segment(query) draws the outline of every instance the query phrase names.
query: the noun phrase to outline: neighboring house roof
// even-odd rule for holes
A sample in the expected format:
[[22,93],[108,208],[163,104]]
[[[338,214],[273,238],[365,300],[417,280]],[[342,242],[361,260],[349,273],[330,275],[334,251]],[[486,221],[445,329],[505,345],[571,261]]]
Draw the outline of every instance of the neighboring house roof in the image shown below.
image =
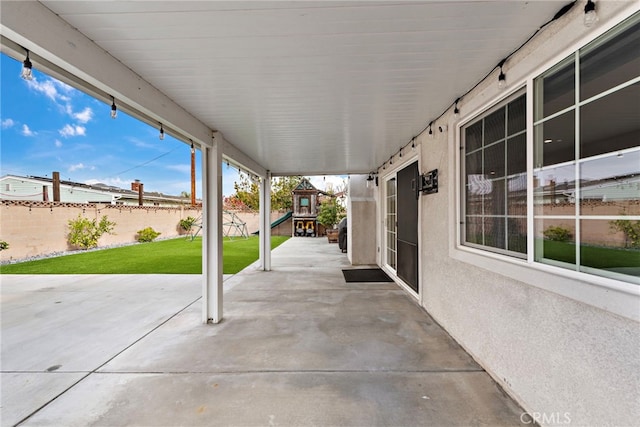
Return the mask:
[[[60,183],[61,190],[65,189],[78,192],[82,191],[85,195],[89,194],[95,196],[93,201],[111,201],[138,200],[138,192],[100,183],[91,185],[82,183],[65,180],[61,180]],[[41,190],[36,194],[7,190],[4,185],[9,183],[9,181],[34,184],[37,185],[53,185],[53,178],[44,177],[30,176],[26,177],[14,175],[5,175],[0,178],[0,183],[4,184],[0,189],[0,199],[11,200],[23,200],[35,197],[42,196]],[[184,197],[167,195],[157,192],[143,192],[143,198],[148,201],[161,202],[180,204],[190,202]],[[30,190],[23,187],[22,190]],[[68,200],[60,200],[64,202]]]
[[[637,199],[637,195],[640,190],[640,175],[634,174],[627,174],[625,175],[609,177],[597,180],[580,180],[580,198],[608,201],[617,200],[632,200]],[[542,187],[542,195],[547,196],[575,198],[575,181],[568,181],[566,182],[551,184],[547,184]]]

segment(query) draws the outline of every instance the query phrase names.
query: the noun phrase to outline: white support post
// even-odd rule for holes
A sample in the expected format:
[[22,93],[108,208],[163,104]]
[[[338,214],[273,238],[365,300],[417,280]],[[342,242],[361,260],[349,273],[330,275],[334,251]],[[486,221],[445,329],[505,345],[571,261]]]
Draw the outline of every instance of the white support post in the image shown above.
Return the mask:
[[213,147],[202,146],[202,179],[203,205],[202,218],[203,222],[202,265],[202,323],[218,323],[222,320],[223,312],[223,274],[222,251],[222,173],[221,169],[222,159],[222,147],[219,140],[215,137]]
[[260,187],[260,265],[262,270],[267,271],[271,271],[271,249],[270,245],[271,231],[271,225],[270,216],[271,208],[270,204],[271,186],[271,173],[267,171],[266,176],[262,181]]

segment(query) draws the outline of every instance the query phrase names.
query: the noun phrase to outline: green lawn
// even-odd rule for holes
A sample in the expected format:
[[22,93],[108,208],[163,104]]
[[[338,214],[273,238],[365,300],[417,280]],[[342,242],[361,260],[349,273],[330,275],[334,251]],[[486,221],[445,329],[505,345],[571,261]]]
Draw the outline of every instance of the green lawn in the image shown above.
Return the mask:
[[[200,237],[193,241],[181,238],[114,248],[1,266],[0,273],[5,274],[201,274],[202,270],[201,259],[202,241]],[[225,238],[223,245],[223,274],[235,274],[255,261],[259,258],[259,236],[252,236],[248,239],[236,238],[232,240]],[[285,236],[271,236],[271,249],[278,246],[289,238]]]
[[[622,267],[636,267],[640,266],[640,250],[610,248],[585,245],[581,247],[581,264],[589,267],[601,269],[608,269]],[[571,243],[546,240],[544,242],[544,257],[550,259],[556,260],[572,264],[575,264],[576,259],[575,254],[575,245]]]

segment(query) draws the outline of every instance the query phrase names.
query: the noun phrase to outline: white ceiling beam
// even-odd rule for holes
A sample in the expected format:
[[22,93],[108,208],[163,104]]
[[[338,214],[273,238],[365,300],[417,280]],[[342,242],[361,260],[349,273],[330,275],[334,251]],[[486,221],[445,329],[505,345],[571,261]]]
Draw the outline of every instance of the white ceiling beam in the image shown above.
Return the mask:
[[[126,110],[136,117],[136,111],[142,114],[137,116],[150,124],[155,120],[167,129],[172,129],[179,133],[176,137],[185,141],[191,140],[199,145],[212,146],[212,138],[214,131],[122,63],[40,3],[35,1],[2,2],[2,12],[0,16],[0,28],[3,36],[34,53],[31,61],[38,66],[37,57],[42,58],[44,63],[57,67],[68,72],[66,80],[91,94],[105,100],[105,94],[115,97],[116,105],[127,105]],[[266,174],[266,169],[227,141],[225,141],[223,151],[225,156],[245,166],[261,176]],[[98,90],[90,90],[87,84]]]

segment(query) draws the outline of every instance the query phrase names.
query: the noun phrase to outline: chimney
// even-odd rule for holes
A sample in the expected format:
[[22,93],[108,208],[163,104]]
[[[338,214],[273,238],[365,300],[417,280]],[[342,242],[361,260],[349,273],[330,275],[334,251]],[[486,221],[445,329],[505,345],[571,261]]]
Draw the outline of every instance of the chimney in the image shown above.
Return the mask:
[[136,192],[139,191],[140,181],[141,180],[136,179],[135,181],[131,183],[131,190]]
[[144,184],[137,181],[138,189],[138,202],[139,206],[143,206],[143,188]]
[[53,195],[53,201],[56,202],[60,202],[60,177],[59,172],[55,171],[52,173]]

